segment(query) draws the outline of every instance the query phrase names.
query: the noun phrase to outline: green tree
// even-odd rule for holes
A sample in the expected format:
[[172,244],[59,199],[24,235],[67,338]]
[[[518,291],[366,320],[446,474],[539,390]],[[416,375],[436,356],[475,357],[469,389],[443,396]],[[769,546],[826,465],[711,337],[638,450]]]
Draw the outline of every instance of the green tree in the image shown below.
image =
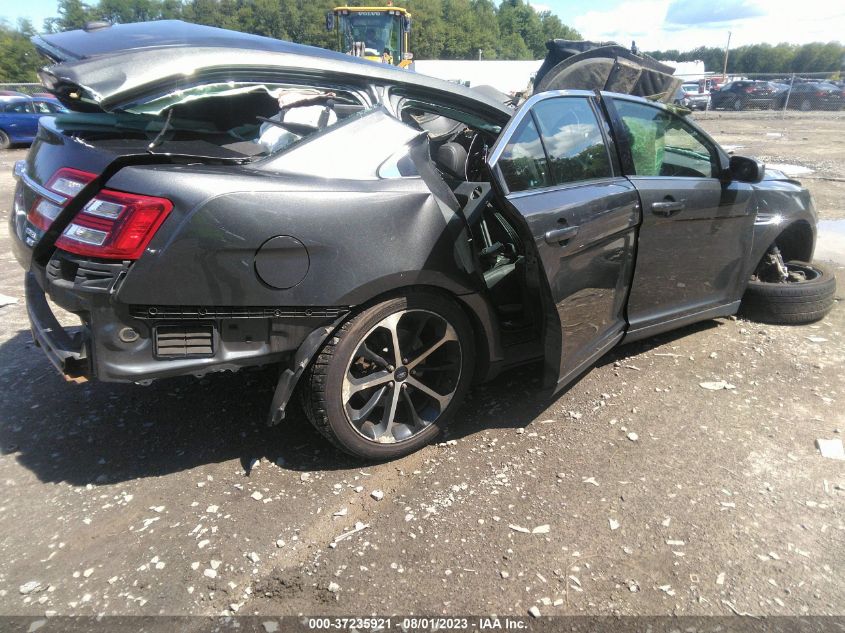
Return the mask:
[[17,29],[12,28],[5,22],[0,22],[0,82],[9,83],[14,82],[37,82],[36,70],[42,65],[36,50],[29,40],[29,36],[34,33],[32,25],[29,21],[20,21]]
[[86,23],[94,18],[95,14],[89,6],[82,3],[81,0],[59,0],[58,5],[58,16],[45,20],[45,30],[52,32],[57,32],[82,28]]

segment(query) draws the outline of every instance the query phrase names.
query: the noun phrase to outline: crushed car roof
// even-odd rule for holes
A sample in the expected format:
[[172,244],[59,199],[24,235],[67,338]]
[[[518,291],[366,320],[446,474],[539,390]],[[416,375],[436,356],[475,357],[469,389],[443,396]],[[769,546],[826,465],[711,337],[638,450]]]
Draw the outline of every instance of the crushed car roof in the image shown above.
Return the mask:
[[243,76],[244,72],[269,75],[280,70],[309,79],[348,80],[409,88],[417,93],[425,92],[466,105],[504,122],[513,111],[498,101],[464,86],[328,50],[245,33],[173,20],[163,20],[38,35],[31,39],[40,52],[56,63],[39,72],[42,82],[65,102],[82,99],[96,104],[104,110],[117,108],[159,86],[188,86],[197,75],[234,71]]

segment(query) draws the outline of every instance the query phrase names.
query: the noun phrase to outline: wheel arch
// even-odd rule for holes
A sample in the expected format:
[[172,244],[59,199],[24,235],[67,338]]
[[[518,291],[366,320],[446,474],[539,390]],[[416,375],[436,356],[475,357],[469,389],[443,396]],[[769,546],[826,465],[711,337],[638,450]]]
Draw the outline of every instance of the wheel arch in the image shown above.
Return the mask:
[[415,283],[397,286],[381,292],[355,307],[345,318],[344,322],[370,306],[403,294],[418,293],[432,293],[453,301],[462,311],[467,318],[473,331],[475,354],[474,376],[476,380],[485,378],[489,373],[492,363],[502,359],[501,342],[497,319],[491,305],[480,292],[457,292],[452,284],[424,283]]
[[448,288],[434,284],[410,284],[389,289],[371,297],[366,301],[356,305],[346,314],[328,327],[317,329],[309,335],[292,357],[288,366],[283,368],[275,390],[268,417],[268,425],[274,425],[282,421],[286,414],[286,407],[296,388],[302,375],[317,356],[324,343],[348,321],[364,310],[371,306],[402,294],[418,292],[429,292],[446,298],[454,302],[467,318],[473,333],[473,340],[475,351],[474,377],[478,380],[482,380],[489,375],[493,363],[502,358],[501,344],[497,320],[490,304],[479,292],[459,294]]
[[789,261],[794,260],[808,262],[812,259],[815,242],[815,237],[813,229],[806,220],[797,220],[789,225],[776,236],[772,243],[780,249],[785,261]]

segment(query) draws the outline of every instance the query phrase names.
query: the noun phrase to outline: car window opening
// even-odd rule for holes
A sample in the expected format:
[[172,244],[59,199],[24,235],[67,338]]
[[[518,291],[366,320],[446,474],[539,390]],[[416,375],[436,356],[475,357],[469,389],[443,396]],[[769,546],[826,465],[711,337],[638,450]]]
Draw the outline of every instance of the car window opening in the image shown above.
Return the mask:
[[58,116],[57,125],[81,139],[90,142],[114,139],[137,140],[158,152],[167,152],[176,142],[183,143],[195,143],[197,154],[209,154],[208,144],[217,146],[215,153],[255,160],[285,151],[301,141],[367,109],[360,99],[350,92],[326,88],[283,84],[226,82],[198,86],[169,93],[111,113],[90,113],[72,112]]
[[[500,130],[496,126],[460,111],[435,107],[416,101],[405,101],[399,112],[402,121],[428,133],[431,161],[441,177],[455,194],[468,220],[473,242],[477,247],[477,264],[501,327],[502,341],[505,346],[539,342],[542,319],[539,291],[540,272],[535,260],[527,254],[534,251],[529,239],[522,237],[509,207],[493,194],[486,162],[489,150],[495,142]],[[481,199],[479,210],[467,214],[467,209]]]

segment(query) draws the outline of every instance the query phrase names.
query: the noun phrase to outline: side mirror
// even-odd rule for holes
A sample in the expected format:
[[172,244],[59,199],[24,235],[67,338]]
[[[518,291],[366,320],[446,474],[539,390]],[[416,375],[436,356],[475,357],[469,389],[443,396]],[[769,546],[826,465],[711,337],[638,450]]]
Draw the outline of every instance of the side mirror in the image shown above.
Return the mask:
[[409,33],[411,30],[411,17],[409,16],[405,16],[403,20],[403,28],[405,33]]
[[326,13],[326,30],[330,32],[334,30],[335,22],[335,17],[334,12],[330,11]]
[[730,157],[728,172],[730,179],[736,181],[750,183],[758,183],[762,181],[765,175],[765,164],[757,159],[734,155]]

